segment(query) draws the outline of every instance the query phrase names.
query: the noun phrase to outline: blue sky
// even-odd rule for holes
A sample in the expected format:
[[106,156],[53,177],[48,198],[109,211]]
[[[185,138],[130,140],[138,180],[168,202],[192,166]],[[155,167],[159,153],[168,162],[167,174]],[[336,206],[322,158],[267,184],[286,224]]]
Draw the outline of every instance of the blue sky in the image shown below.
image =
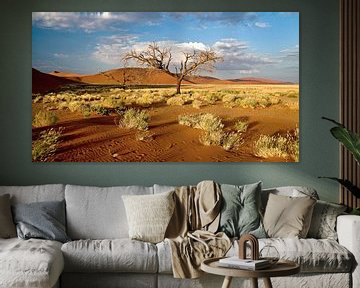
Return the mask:
[[33,12],[32,19],[32,66],[44,72],[50,72],[55,70],[87,74],[123,67],[122,56],[133,49],[140,51],[146,48],[148,44],[155,41],[161,46],[171,47],[173,58],[174,66],[181,61],[184,52],[190,52],[197,50],[211,49],[223,57],[223,62],[216,64],[216,70],[211,74],[207,72],[203,74],[224,79],[232,79],[244,77],[263,77],[294,82],[299,82],[299,14],[295,12],[196,12],[93,12],[89,13],[69,12]]

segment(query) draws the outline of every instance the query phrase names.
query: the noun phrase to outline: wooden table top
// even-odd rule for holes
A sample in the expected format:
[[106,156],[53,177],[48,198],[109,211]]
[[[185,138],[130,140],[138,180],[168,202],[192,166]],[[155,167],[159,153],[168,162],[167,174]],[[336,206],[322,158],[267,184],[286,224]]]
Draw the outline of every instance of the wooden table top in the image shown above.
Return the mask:
[[252,278],[273,277],[287,276],[299,273],[300,271],[300,266],[294,262],[286,260],[280,260],[275,264],[268,268],[259,270],[249,270],[234,268],[225,267],[219,266],[218,260],[224,257],[218,258],[211,258],[203,261],[201,265],[201,270],[211,274],[234,277]]

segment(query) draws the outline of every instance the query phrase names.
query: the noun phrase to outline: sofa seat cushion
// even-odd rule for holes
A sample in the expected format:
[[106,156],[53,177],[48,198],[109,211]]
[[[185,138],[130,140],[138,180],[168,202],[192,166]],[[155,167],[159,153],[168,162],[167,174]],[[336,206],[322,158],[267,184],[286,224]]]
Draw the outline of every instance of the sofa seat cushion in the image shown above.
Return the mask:
[[[336,273],[345,272],[345,273],[350,272],[354,264],[353,256],[349,251],[334,240],[326,239],[308,239],[286,238],[269,238],[267,239],[259,239],[259,246],[260,250],[266,245],[274,246],[278,251],[280,255],[280,258],[290,260],[300,264],[302,273],[323,273],[332,272]],[[171,249],[166,240],[157,244],[159,264],[159,273],[166,274],[172,273],[171,256]],[[227,254],[227,256],[233,256],[238,255],[238,243],[236,240]]]
[[16,238],[12,238],[10,239],[0,239],[0,287],[25,287],[29,288],[34,287],[50,287],[54,286],[63,270],[64,264],[64,260],[61,251],[61,243],[54,241],[35,239],[24,240]]
[[[281,259],[285,259],[296,262],[300,265],[302,273],[312,272],[310,273],[346,272],[350,272],[354,264],[354,259],[352,254],[343,246],[342,246],[336,241],[328,239],[315,239],[309,238],[305,239],[293,238],[268,238],[268,239],[259,239],[259,247],[260,251],[266,245],[275,247],[278,252]],[[238,247],[236,243],[228,253],[229,256],[237,255]],[[268,255],[272,257],[276,255]]]
[[121,272],[144,273],[156,273],[158,267],[156,246],[153,244],[124,238],[122,239],[88,240],[81,240],[68,242],[63,245],[61,249],[63,253],[65,262],[65,272]]

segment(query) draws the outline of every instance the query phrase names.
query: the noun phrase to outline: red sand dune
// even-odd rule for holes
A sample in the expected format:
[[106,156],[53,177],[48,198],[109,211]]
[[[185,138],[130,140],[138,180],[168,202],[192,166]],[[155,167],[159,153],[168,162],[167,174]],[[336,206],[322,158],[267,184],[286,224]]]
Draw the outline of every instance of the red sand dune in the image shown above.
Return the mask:
[[[51,74],[63,77],[68,79],[90,84],[113,84],[124,85],[122,84],[131,85],[148,85],[153,84],[157,85],[176,84],[176,77],[170,75],[160,70],[155,69],[143,68],[122,68],[118,69],[114,69],[106,71],[91,75],[84,75],[67,73],[55,71]],[[183,81],[183,84],[188,84],[191,82]]]
[[[176,84],[176,77],[168,74],[161,70],[146,68],[118,68],[90,75],[59,71],[55,71],[48,74],[33,69],[33,93],[42,93],[57,88],[62,85],[75,83],[98,84],[129,85],[172,85]],[[271,79],[250,77],[246,78],[232,79],[224,80],[208,76],[187,76],[181,84],[290,84],[292,83]]]
[[32,93],[44,93],[58,88],[65,85],[72,84],[77,84],[78,82],[69,79],[48,74],[41,72],[40,71],[33,68],[32,69]]

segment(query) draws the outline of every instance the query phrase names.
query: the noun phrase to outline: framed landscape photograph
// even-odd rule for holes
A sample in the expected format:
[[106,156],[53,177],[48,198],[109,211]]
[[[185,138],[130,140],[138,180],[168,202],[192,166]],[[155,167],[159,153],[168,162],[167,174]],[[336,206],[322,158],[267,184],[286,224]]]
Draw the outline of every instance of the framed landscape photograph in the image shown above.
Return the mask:
[[32,162],[299,162],[299,13],[294,12],[32,12]]

